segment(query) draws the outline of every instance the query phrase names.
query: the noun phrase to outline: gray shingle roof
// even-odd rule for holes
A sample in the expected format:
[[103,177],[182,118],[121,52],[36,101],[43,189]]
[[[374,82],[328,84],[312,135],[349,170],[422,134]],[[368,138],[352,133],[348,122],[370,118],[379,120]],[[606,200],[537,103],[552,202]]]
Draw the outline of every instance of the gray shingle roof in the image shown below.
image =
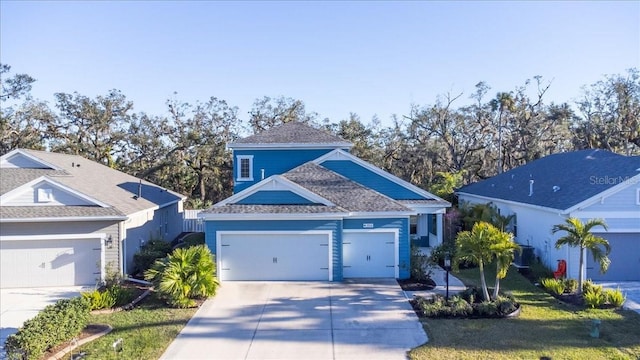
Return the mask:
[[60,176],[69,175],[65,171],[48,169],[28,169],[6,168],[2,168],[0,171],[1,175],[0,188],[0,196],[24,184],[43,176]]
[[[640,156],[623,156],[604,150],[583,150],[554,154],[534,161],[483,181],[462,187],[458,192],[546,207],[562,210],[566,210],[605,191],[610,188],[640,174]],[[529,197],[530,187],[530,180],[533,180],[533,194]]]
[[[135,177],[87,159],[80,156],[32,150],[21,150],[62,170],[30,169],[12,169],[4,168],[0,169],[2,180],[2,194],[7,192],[43,175],[80,193],[113,207],[110,211],[103,211],[105,215],[122,214],[127,215],[175,202],[186,197],[143,180],[141,188],[141,197],[136,199],[140,180]],[[57,211],[57,216],[79,216],[84,213],[93,212],[86,209],[93,207],[81,207],[85,209],[75,209],[69,206],[58,206]],[[36,212],[28,209],[22,212],[12,209],[11,214],[27,217]],[[9,213],[2,211],[2,218],[7,218]],[[46,212],[50,210],[38,210]]]
[[243,205],[229,204],[208,209],[203,213],[216,214],[301,214],[326,213],[371,212],[412,212],[399,202],[373,190],[365,187],[315,163],[309,162],[291,170],[281,176],[324,198],[335,205],[329,206],[315,204],[311,205]]
[[286,178],[314,193],[351,212],[380,212],[409,211],[411,210],[398,202],[371,189],[365,187],[345,177],[312,162],[309,162],[291,170],[283,175]]
[[237,140],[237,142],[228,145],[232,148],[237,145],[260,144],[286,144],[291,146],[297,144],[315,144],[332,145],[336,147],[351,147],[352,144],[326,131],[314,128],[304,123],[294,121],[277,126],[264,131],[258,134]]
[[0,219],[15,219],[38,218],[55,218],[78,217],[126,217],[114,207],[107,208],[95,206],[2,206],[0,209]]

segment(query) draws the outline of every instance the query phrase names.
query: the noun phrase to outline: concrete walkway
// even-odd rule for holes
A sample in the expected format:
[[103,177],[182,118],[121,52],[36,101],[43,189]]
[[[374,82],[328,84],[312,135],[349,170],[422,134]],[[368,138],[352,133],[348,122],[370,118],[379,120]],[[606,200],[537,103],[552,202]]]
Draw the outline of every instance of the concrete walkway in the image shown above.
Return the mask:
[[164,353],[161,359],[338,359],[399,359],[406,359],[406,352],[428,340],[418,319],[396,281],[392,279],[381,280],[373,279],[339,283],[317,282],[224,282],[216,296],[206,301]]
[[[436,286],[433,290],[413,291],[405,291],[406,296],[410,299],[414,296],[419,296],[429,298],[435,294],[446,295],[446,271],[439,266],[429,268],[432,273],[431,277],[436,282]],[[449,275],[449,295],[451,296],[456,294],[461,291],[465,290],[466,288],[462,281],[457,278],[450,272]]]

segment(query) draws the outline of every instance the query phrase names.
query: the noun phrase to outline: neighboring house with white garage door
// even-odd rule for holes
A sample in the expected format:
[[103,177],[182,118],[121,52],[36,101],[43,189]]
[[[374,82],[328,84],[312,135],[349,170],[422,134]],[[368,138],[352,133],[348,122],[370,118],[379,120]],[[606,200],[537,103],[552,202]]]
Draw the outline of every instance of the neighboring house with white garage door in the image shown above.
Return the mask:
[[290,122],[230,144],[234,161],[234,195],[199,213],[204,222],[206,242],[216,256],[218,277],[222,280],[312,280],[340,281],[346,278],[408,278],[410,267],[410,233],[420,236],[431,236],[436,240],[432,245],[442,241],[442,217],[449,203],[350,154],[351,144],[326,132],[298,122]]
[[0,157],[0,288],[81,285],[92,285],[104,278],[109,267],[112,272],[125,274],[132,270],[134,253],[138,251],[143,243],[151,238],[171,240],[182,231],[182,204],[184,196],[79,156],[31,150],[17,149]]
[[494,203],[503,215],[516,214],[516,241],[521,244],[535,246],[536,255],[549,267],[555,269],[559,259],[566,259],[569,277],[577,278],[579,273],[579,250],[565,246],[555,249],[555,240],[567,234],[562,231],[552,235],[551,230],[554,225],[564,223],[566,218],[575,217],[584,221],[595,218],[602,218],[608,224],[608,232],[601,227],[594,228],[593,232],[609,241],[612,250],[609,256],[611,264],[607,273],[600,273],[598,264],[594,264],[592,254],[586,254],[586,277],[595,280],[620,281],[640,281],[640,156],[623,156],[604,150],[583,150],[550,155],[483,181],[465,186],[457,191],[460,202],[475,203]]

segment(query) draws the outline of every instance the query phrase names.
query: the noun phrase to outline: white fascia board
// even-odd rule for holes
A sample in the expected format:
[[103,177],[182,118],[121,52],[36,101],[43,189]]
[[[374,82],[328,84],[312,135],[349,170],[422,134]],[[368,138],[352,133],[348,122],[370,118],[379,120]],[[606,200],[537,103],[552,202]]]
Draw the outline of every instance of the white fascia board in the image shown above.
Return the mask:
[[570,213],[570,217],[581,218],[590,218],[613,219],[626,219],[631,218],[640,219],[640,211],[575,211],[577,212]]
[[592,230],[593,235],[594,234],[608,234],[613,233],[634,234],[638,234],[639,237],[640,235],[640,227],[636,227],[638,228],[610,228],[606,231],[600,231]]
[[444,202],[450,207],[452,205],[445,200],[398,177],[381,169],[376,166],[340,149],[336,149],[312,161],[320,166],[323,161],[334,160],[351,161],[371,171],[380,176],[424,197]]
[[[41,182],[44,182],[63,191],[70,193],[75,196],[89,202],[101,207],[107,208],[111,207],[111,206],[92,197],[84,194],[76,190],[54,180],[53,180],[47,176],[41,176],[10,191],[0,196],[0,202],[6,203],[7,202],[26,191],[31,187]],[[49,206],[47,205],[40,205],[34,204],[34,206]]]
[[597,203],[612,195],[629,187],[636,184],[640,184],[640,173],[600,193],[571,207],[564,212],[567,213],[571,213],[582,209]]
[[446,213],[446,208],[441,205],[435,205],[429,206],[431,205],[415,204],[409,204],[403,203],[403,205],[419,213],[421,213],[426,214],[424,213],[433,214],[442,214]]
[[328,206],[335,206],[332,202],[312,192],[289,180],[280,175],[273,175],[232,196],[225,199],[215,204],[214,207],[217,207],[235,203],[243,199],[260,191],[268,191],[281,190],[290,191],[310,201]]
[[402,218],[419,214],[416,212],[413,211],[409,212],[350,212],[346,218]]
[[560,215],[566,215],[568,212],[565,210],[558,209],[529,204],[520,202],[502,199],[483,196],[463,192],[459,192],[455,194],[459,195],[458,196],[462,195],[474,198],[481,200],[484,200],[488,202],[494,202],[496,201],[505,203],[529,208],[549,212]]
[[126,216],[95,216],[79,217],[45,217],[23,218],[4,218],[0,219],[0,223],[27,223],[34,222],[32,223],[49,222],[74,222],[97,221],[124,221],[128,219]]
[[15,155],[19,154],[26,157],[35,162],[54,170],[64,170],[64,169],[47,162],[37,157],[26,152],[21,149],[16,149],[11,151],[4,155],[0,156],[0,167],[10,158]]
[[106,233],[89,233],[79,234],[76,233],[72,234],[62,234],[40,235],[0,235],[0,241],[18,241],[41,240],[65,240],[88,239],[104,239],[107,237]]
[[353,144],[345,142],[346,143],[297,143],[275,144],[265,144],[233,143],[229,143],[226,147],[235,150],[256,149],[321,149],[334,148],[338,149],[343,148],[349,148],[353,147]]
[[208,214],[199,214],[199,218],[201,218],[205,221],[212,220],[237,221],[258,220],[339,220],[344,218],[347,214],[345,213],[328,213],[306,214],[254,214],[256,213],[248,214]]

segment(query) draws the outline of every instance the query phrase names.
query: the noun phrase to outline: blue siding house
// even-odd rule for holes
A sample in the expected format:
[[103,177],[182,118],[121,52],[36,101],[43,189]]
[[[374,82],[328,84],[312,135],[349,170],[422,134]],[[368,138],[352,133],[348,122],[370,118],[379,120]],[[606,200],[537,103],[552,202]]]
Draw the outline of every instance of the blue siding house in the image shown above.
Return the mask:
[[234,195],[218,203],[199,215],[205,223],[206,243],[216,255],[218,278],[223,281],[236,280],[310,280],[341,281],[346,278],[408,278],[410,274],[410,239],[414,237],[430,239],[433,245],[442,241],[442,217],[449,203],[350,154],[351,144],[329,133],[298,122],[290,122],[230,144],[234,161]]

